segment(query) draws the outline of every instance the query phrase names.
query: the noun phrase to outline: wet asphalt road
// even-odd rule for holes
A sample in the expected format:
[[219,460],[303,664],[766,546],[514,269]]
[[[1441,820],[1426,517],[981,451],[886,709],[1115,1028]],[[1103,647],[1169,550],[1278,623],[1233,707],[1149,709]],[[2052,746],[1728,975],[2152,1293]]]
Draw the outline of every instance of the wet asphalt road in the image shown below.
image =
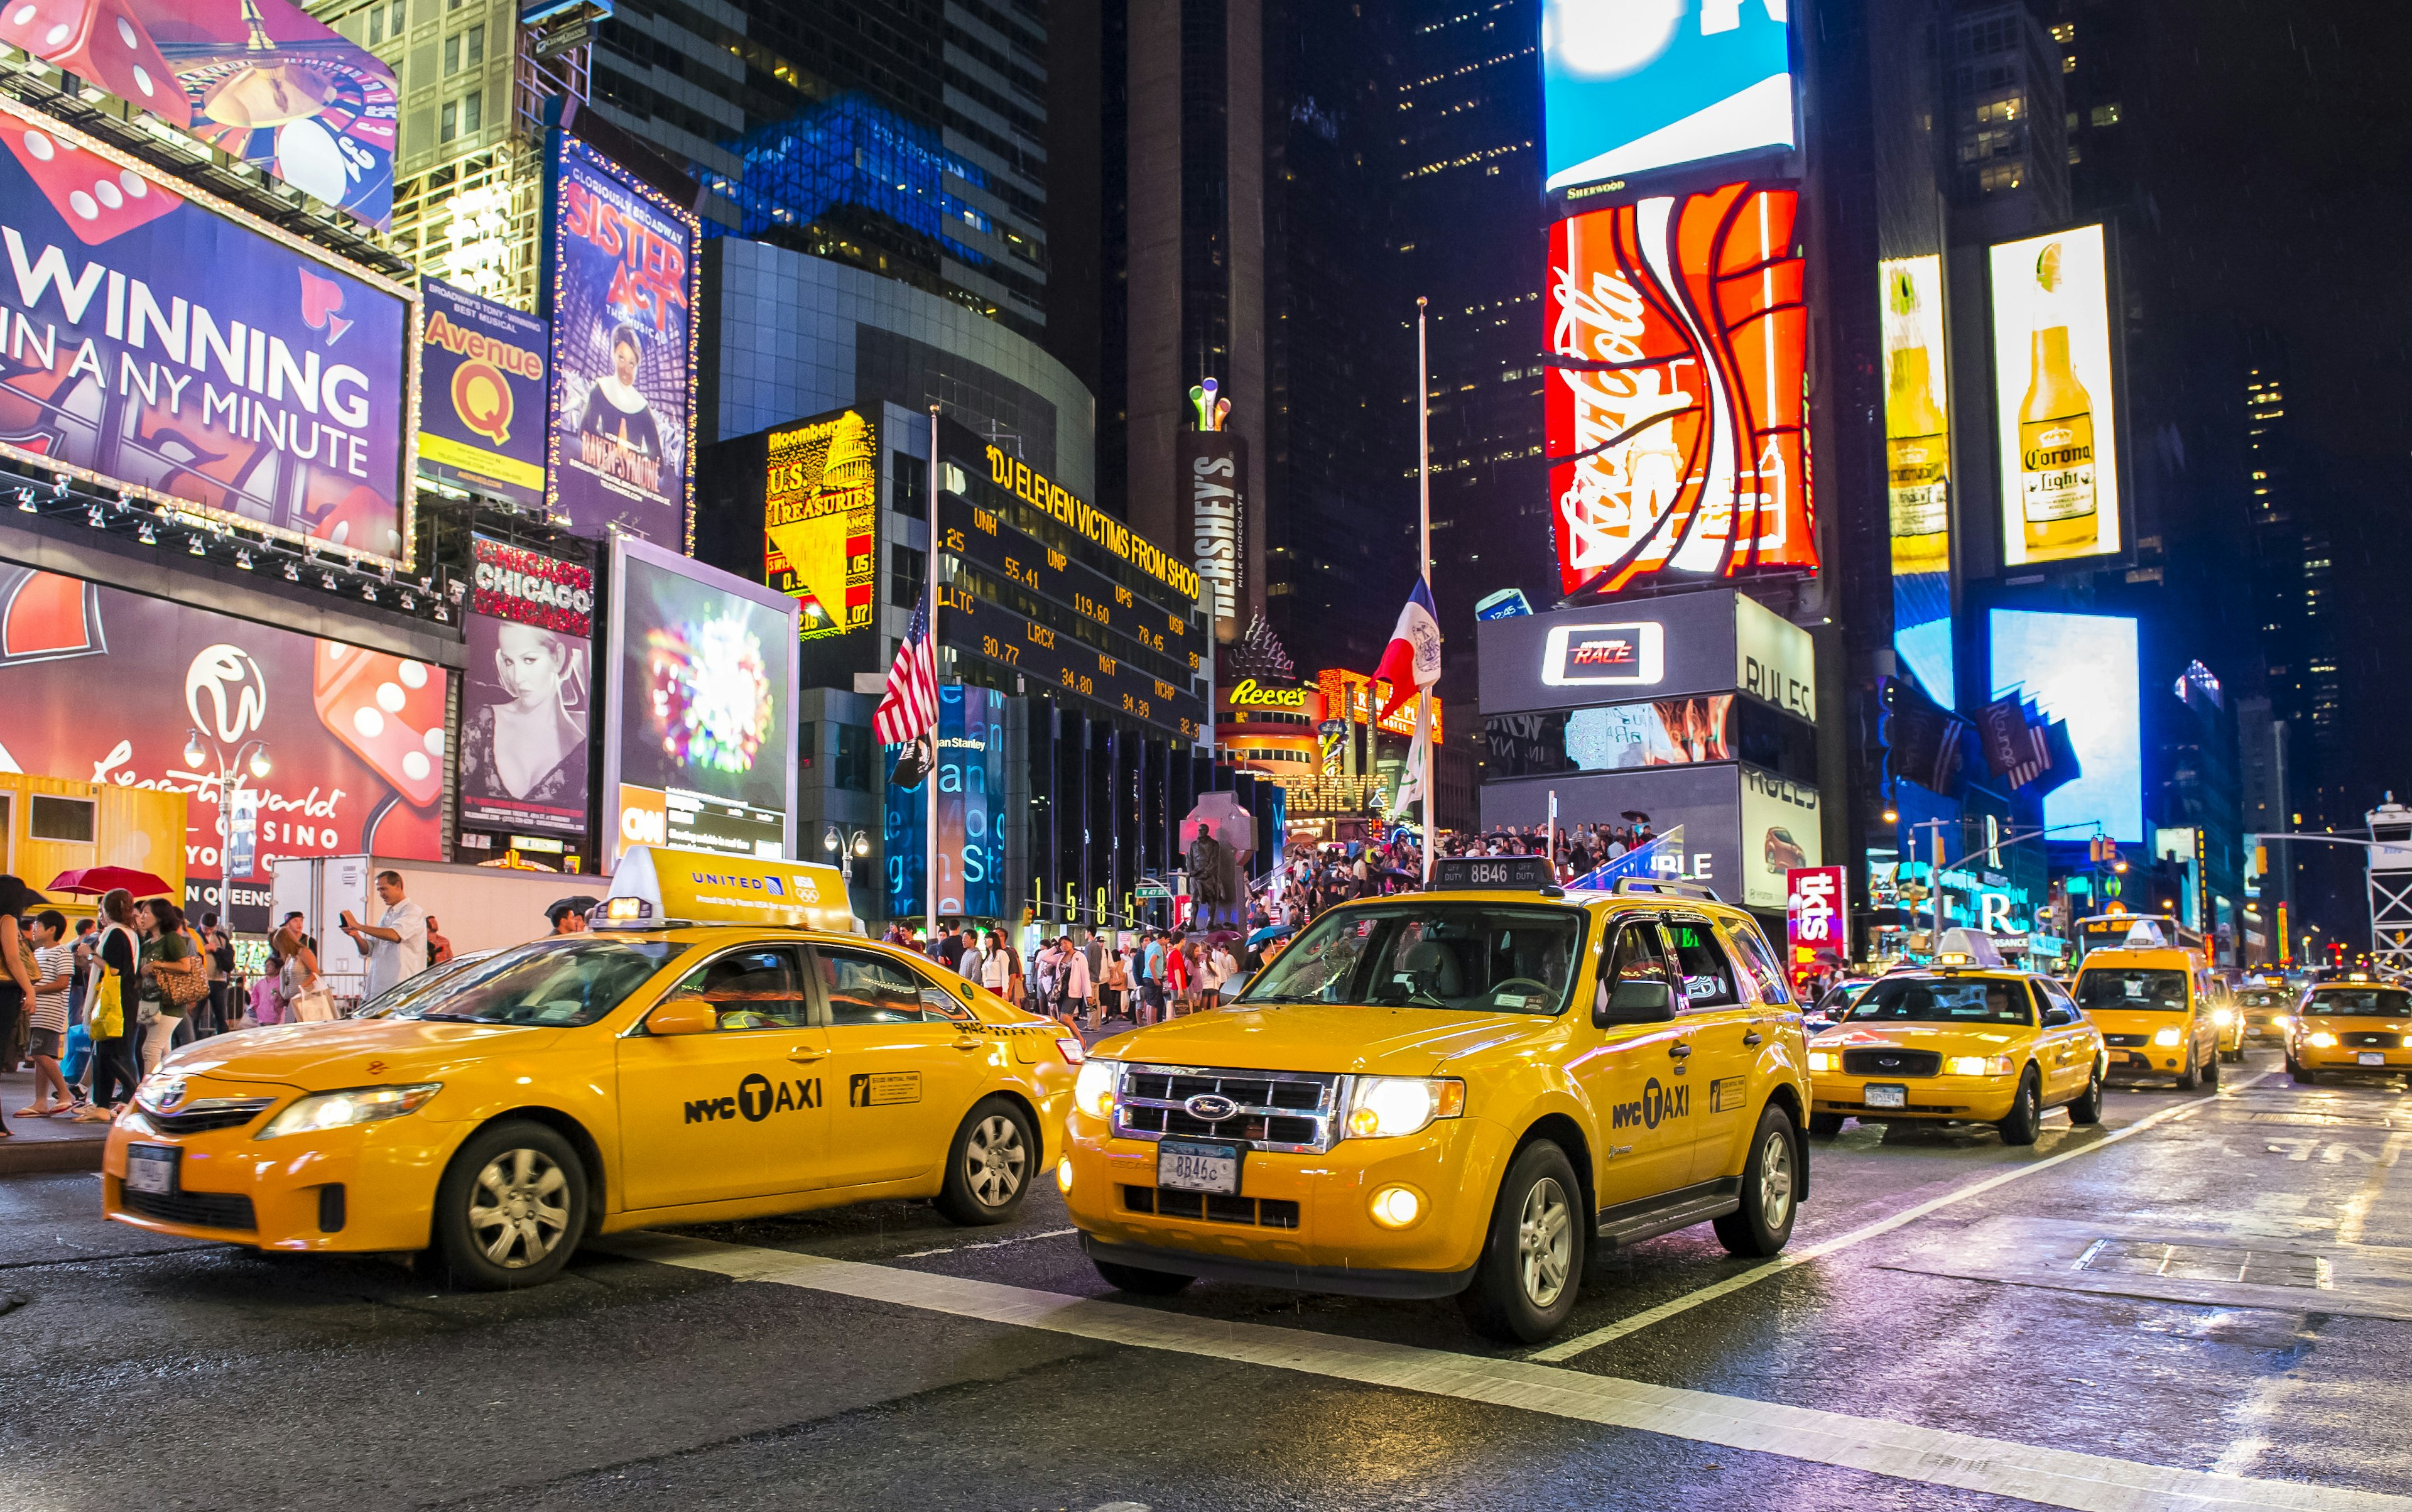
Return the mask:
[[2033,1150],[2007,1150],[1992,1133],[1852,1127],[1814,1152],[1815,1186],[1786,1264],[1759,1270],[1727,1256],[1702,1226],[1594,1265],[1576,1320],[1557,1350],[1499,1350],[1468,1333],[1452,1304],[1378,1302],[1201,1284],[1169,1301],[1126,1300],[1104,1286],[1079,1254],[1051,1185],[1007,1228],[963,1231],[908,1203],[640,1238],[584,1255],[557,1284],[507,1297],[437,1294],[397,1261],[277,1257],[156,1239],[96,1220],[96,1177],[12,1177],[0,1194],[0,1512],[144,1508],[962,1508],[1588,1507],[2412,1506],[2412,1099],[2401,1082],[2298,1089],[2258,1050],[2217,1094],[2117,1090],[2101,1129],[2076,1131],[2055,1113]]

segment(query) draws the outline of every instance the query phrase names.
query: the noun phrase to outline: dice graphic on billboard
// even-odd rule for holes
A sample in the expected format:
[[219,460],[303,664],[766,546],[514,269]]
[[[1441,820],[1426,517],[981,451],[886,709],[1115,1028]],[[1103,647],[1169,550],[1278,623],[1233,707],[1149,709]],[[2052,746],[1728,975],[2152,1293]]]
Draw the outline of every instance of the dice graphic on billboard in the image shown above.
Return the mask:
[[323,639],[317,641],[314,680],[314,704],[324,726],[394,786],[407,802],[423,807],[434,803],[441,792],[447,703],[444,680],[425,664]]
[[9,0],[0,7],[0,39],[84,79],[182,128],[191,125],[191,107],[186,92],[143,24],[125,0]]
[[169,213],[183,204],[182,198],[137,171],[101,159],[0,109],[0,139],[74,235],[87,245],[96,245]]

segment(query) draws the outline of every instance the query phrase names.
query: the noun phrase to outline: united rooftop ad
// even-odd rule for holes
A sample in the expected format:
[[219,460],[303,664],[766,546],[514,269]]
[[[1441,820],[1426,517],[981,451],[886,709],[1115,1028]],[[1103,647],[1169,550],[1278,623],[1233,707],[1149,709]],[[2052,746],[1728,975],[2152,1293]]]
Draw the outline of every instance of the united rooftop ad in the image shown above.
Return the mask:
[[8,266],[0,286],[7,362],[0,386],[0,441],[297,537],[385,560],[402,560],[406,429],[412,378],[411,304],[396,290],[305,252],[238,215],[206,207],[189,190],[16,105],[0,105],[0,234]]

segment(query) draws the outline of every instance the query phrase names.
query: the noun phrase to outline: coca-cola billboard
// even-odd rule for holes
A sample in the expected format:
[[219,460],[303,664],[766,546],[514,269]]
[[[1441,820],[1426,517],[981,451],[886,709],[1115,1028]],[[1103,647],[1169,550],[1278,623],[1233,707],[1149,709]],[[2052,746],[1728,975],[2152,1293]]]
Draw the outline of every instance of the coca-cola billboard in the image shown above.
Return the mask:
[[[407,859],[439,859],[446,742],[447,672],[427,664],[59,575],[0,563],[0,770],[189,794],[184,856],[190,894],[213,903],[222,894],[234,927],[257,930],[266,924],[265,884],[275,858],[367,853]],[[228,774],[236,777],[237,876],[225,878],[219,806]]]

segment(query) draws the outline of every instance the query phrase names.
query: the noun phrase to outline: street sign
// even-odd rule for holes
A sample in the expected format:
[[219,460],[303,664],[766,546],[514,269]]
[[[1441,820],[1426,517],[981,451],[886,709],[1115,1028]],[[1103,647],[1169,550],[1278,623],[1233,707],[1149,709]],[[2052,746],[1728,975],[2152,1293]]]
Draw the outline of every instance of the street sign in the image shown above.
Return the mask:
[[1136,881],[1135,897],[1141,902],[1169,901],[1172,896],[1170,888],[1162,881],[1154,877],[1142,876]]

